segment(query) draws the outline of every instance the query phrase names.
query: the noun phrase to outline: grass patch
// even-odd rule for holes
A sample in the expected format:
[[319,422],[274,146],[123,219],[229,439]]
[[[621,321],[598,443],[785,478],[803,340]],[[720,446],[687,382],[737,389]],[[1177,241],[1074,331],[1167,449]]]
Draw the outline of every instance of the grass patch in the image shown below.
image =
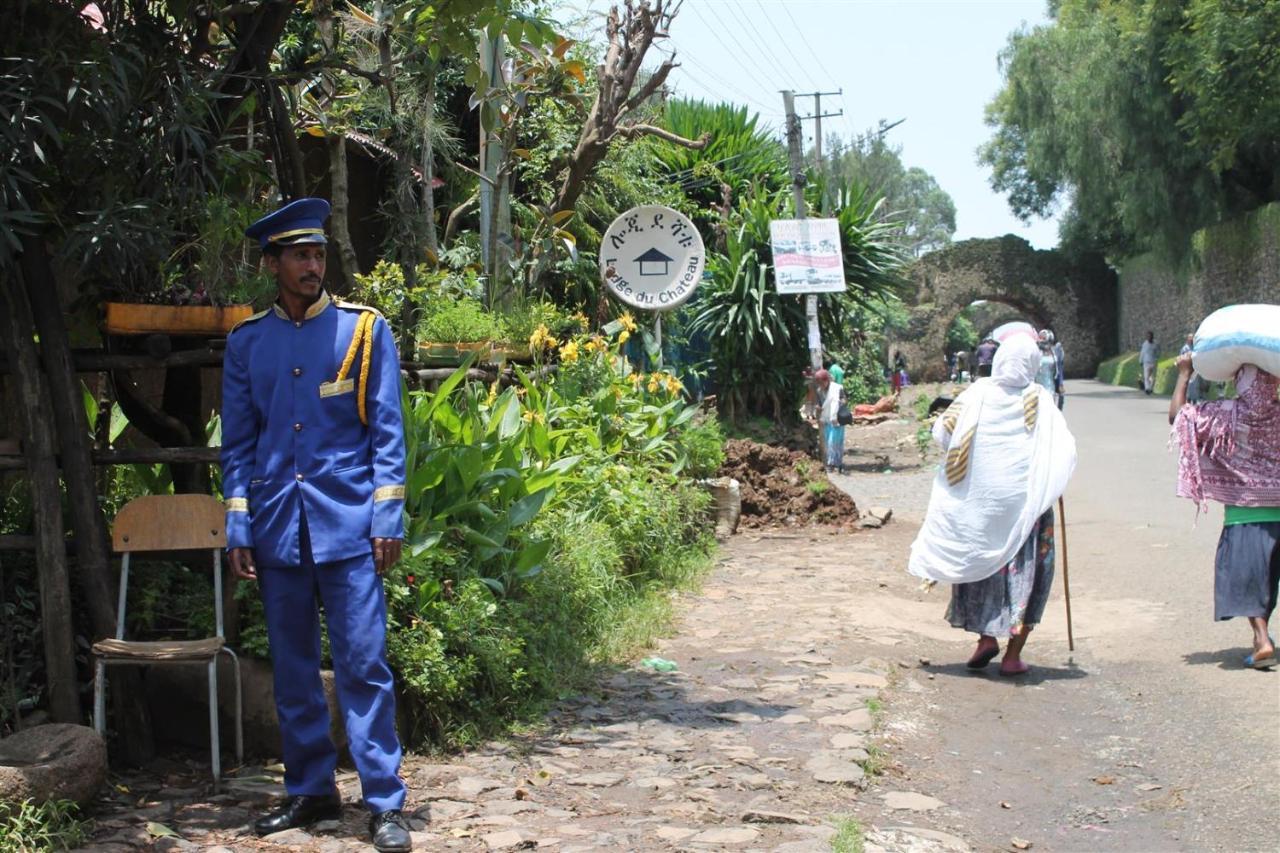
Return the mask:
[[51,801],[38,805],[29,799],[18,803],[0,803],[0,851],[39,851],[68,849],[81,845],[86,833],[86,824],[80,820],[78,806],[72,801]]
[[866,748],[869,757],[861,764],[864,772],[868,778],[874,778],[883,775],[889,765],[889,759],[887,753],[880,747],[876,745],[871,745]]
[[[1097,372],[1098,381],[1113,385],[1139,389],[1142,375],[1137,353],[1126,353],[1107,360],[1099,364]],[[1176,356],[1157,361],[1153,389],[1154,394],[1162,396],[1172,396],[1177,380]],[[1206,399],[1221,399],[1235,396],[1230,382],[1224,386],[1217,383],[1209,383]]]
[[651,648],[657,638],[669,635],[673,624],[677,592],[697,590],[715,563],[715,546],[709,542],[705,550],[678,554],[673,559],[673,565],[667,575],[671,588],[650,587],[622,605],[615,613],[616,617],[604,631],[596,651],[601,662],[619,662],[634,658],[643,650]]
[[807,483],[806,485],[809,491],[815,495],[822,495],[830,489],[830,485],[828,481],[815,480]]
[[848,816],[837,817],[836,832],[831,841],[831,850],[835,853],[863,853],[865,846],[864,831],[858,819]]

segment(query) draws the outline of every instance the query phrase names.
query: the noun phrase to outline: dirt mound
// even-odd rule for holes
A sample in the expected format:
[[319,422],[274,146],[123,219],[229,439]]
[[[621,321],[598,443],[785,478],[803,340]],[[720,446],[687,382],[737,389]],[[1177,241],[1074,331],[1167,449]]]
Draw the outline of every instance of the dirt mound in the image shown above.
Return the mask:
[[800,452],[744,439],[730,439],[725,446],[726,460],[719,473],[738,480],[741,487],[741,526],[751,528],[826,525],[852,527],[859,517],[853,499],[828,481],[821,464]]

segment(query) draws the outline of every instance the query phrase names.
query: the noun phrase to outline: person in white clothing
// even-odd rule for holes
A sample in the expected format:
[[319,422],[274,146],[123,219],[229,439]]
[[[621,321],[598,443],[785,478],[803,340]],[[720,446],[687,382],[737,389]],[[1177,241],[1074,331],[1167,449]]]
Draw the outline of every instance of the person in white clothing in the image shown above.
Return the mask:
[[1157,362],[1157,351],[1153,332],[1148,331],[1146,339],[1140,347],[1139,360],[1142,370],[1142,380],[1144,392],[1149,395],[1153,393],[1154,379]]
[[[1046,359],[1038,347],[1033,329],[1006,337],[995,356],[991,377],[978,380],[956,399],[934,425],[933,436],[946,454],[933,483],[926,519],[911,549],[908,572],[923,579],[953,584],[947,617],[952,626],[980,635],[967,667],[982,670],[1000,653],[1000,639],[1007,641],[999,674],[1014,677],[1029,671],[1020,654],[1032,629],[1041,620],[1052,584],[1054,555],[1054,503],[1064,491],[1076,464],[1075,442],[1048,388],[1035,381]],[[1052,354],[1045,370],[1052,377]]]
[[844,426],[839,421],[839,413],[844,401],[844,390],[842,385],[832,380],[830,372],[822,368],[815,375],[818,396],[820,401],[819,418],[820,427],[823,431],[826,451],[824,466],[827,470],[835,470],[843,474],[844,439]]

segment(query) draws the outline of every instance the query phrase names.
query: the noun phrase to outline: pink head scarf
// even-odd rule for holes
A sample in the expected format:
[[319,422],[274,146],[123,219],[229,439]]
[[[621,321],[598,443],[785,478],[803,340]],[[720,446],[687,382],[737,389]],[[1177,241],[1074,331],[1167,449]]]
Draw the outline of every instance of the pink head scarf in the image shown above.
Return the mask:
[[1227,505],[1253,507],[1280,507],[1280,402],[1277,397],[1280,379],[1251,365],[1245,365],[1236,374],[1237,399],[1186,406],[1177,414],[1172,435],[1179,445],[1179,477],[1177,495],[1195,500],[1202,509],[1210,499]]

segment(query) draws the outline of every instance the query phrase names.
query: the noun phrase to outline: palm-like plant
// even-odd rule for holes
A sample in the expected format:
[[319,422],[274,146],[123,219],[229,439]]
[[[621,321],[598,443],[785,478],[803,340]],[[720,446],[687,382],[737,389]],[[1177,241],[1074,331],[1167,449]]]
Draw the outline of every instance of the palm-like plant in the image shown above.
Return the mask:
[[661,120],[664,128],[685,138],[696,138],[709,133],[709,141],[703,149],[690,149],[656,142],[651,143],[654,158],[666,181],[679,186],[689,203],[688,210],[705,219],[711,206],[724,204],[722,189],[726,185],[733,201],[748,194],[753,187],[764,193],[781,189],[787,185],[787,162],[785,146],[767,129],[759,126],[759,118],[744,107],[726,103],[712,104],[700,100],[674,99],[666,103]]
[[[712,277],[698,297],[689,334],[704,337],[709,343],[709,366],[718,387],[721,409],[731,420],[745,414],[764,414],[780,421],[788,417],[803,388],[803,369],[808,365],[807,330],[803,297],[779,295],[774,281],[768,222],[793,215],[788,192],[756,193],[742,200],[729,218],[723,252],[709,252],[706,266]],[[819,320],[827,349],[842,349],[855,329],[852,320],[854,309],[892,293],[907,253],[896,235],[893,223],[876,221],[881,200],[856,185],[835,191],[835,218],[839,221],[848,292],[824,295],[819,299]],[[813,188],[815,196],[824,189],[819,185]]]

